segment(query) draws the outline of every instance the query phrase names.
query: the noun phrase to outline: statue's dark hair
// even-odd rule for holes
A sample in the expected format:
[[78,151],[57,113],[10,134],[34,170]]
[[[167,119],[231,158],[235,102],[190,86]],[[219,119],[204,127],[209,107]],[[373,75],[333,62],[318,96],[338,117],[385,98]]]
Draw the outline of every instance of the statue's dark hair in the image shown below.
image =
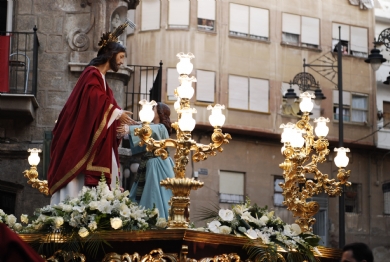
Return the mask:
[[172,132],[172,130],[170,118],[170,113],[171,113],[170,109],[166,104],[159,102],[157,102],[157,112],[160,119],[160,123],[164,124],[170,136]]
[[351,250],[353,254],[353,258],[357,260],[359,262],[365,260],[368,262],[372,262],[374,261],[373,254],[369,247],[364,243],[352,243],[344,246],[343,251],[344,252],[350,250]]
[[104,64],[119,53],[122,52],[126,52],[126,50],[124,46],[117,42],[108,42],[104,47],[100,48],[98,52],[97,57],[93,58],[88,65],[89,66],[98,66]]

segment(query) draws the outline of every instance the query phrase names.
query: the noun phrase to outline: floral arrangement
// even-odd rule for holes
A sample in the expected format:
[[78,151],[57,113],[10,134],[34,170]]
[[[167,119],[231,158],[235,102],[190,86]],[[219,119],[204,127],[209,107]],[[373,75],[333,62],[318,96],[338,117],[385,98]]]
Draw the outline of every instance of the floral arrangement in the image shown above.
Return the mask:
[[[87,243],[92,242],[99,245],[103,242],[107,243],[103,239],[99,239],[99,232],[106,230],[122,230],[127,231],[140,230],[144,230],[155,227],[165,228],[167,224],[165,218],[159,218],[159,213],[157,208],[152,209],[146,209],[131,201],[128,197],[129,191],[121,191],[118,184],[115,189],[111,191],[106,183],[104,175],[97,186],[90,188],[84,186],[78,197],[71,199],[67,199],[57,205],[48,205],[35,211],[30,224],[27,224],[29,219],[27,215],[22,215],[21,220],[28,225],[24,226],[17,222],[14,215],[7,215],[0,209],[0,222],[4,222],[13,230],[18,233],[46,233],[48,238],[55,236],[58,242],[69,243],[71,248],[66,247],[62,249],[72,249],[68,251],[78,252],[81,246],[75,243],[82,242]],[[97,251],[96,247],[93,251]]]
[[[207,218],[214,216],[211,222],[208,223],[206,230],[210,232],[224,234],[231,234],[239,236],[245,236],[252,240],[246,247],[249,251],[251,256],[262,261],[263,257],[270,261],[278,261],[277,246],[281,247],[288,253],[287,258],[288,261],[302,261],[306,259],[312,261],[316,261],[313,251],[321,255],[317,248],[320,238],[316,235],[310,232],[302,232],[298,224],[287,224],[282,221],[280,217],[275,216],[274,211],[268,211],[267,207],[261,208],[256,205],[251,206],[249,198],[245,203],[240,205],[235,205],[231,209],[221,209],[217,212],[206,208]],[[260,245],[252,245],[257,241]],[[262,245],[266,248],[258,247]]]

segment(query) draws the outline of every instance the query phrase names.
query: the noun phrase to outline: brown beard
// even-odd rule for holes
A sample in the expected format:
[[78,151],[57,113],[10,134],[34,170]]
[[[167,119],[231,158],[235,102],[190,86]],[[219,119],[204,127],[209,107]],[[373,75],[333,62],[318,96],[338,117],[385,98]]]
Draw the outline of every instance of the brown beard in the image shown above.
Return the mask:
[[109,64],[112,71],[117,72],[119,69],[119,67],[116,62],[116,57],[118,55],[116,55],[112,57],[111,57],[109,61]]

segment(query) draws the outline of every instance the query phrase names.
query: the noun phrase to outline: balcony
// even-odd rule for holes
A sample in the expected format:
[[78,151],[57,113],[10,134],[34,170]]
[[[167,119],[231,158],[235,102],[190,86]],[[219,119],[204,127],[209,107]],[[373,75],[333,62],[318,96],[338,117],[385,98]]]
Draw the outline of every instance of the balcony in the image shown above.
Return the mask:
[[39,106],[37,100],[37,79],[38,51],[39,43],[37,35],[37,29],[35,26],[32,32],[16,32],[0,31],[0,91],[0,119],[12,119],[17,118],[20,120],[32,121],[35,117],[35,111]]

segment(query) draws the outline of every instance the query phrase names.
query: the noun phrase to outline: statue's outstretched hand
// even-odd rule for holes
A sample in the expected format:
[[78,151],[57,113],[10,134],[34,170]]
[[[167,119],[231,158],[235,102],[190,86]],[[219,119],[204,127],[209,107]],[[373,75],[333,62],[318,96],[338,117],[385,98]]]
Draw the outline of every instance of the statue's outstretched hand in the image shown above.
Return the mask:
[[121,124],[134,125],[138,124],[137,122],[130,117],[133,113],[129,111],[125,111],[125,109],[119,119],[119,120]]

